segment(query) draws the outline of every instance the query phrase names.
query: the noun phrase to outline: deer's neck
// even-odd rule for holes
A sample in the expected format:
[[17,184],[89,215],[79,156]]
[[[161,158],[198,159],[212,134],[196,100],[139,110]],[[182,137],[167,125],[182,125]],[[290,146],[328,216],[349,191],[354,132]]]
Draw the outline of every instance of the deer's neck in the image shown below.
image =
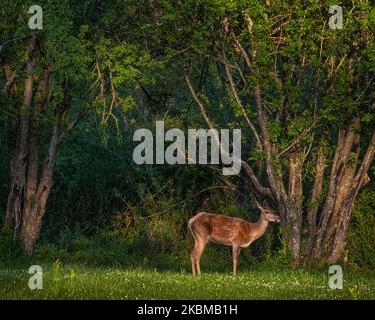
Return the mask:
[[253,223],[252,228],[252,237],[254,237],[256,239],[260,238],[265,232],[268,226],[268,220],[264,219],[261,214],[257,222]]

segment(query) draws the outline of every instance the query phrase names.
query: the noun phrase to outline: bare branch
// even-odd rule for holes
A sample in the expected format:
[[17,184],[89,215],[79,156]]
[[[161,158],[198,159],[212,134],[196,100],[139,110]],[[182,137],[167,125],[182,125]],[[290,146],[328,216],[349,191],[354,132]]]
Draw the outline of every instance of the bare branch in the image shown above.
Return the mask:
[[[272,193],[270,189],[262,187],[254,173],[251,167],[246,161],[242,160],[242,165],[244,166],[245,170],[254,186],[256,192],[261,196],[271,196],[272,198]],[[199,98],[196,93],[193,87],[189,76],[186,73],[185,78],[185,79],[189,88],[190,92],[198,106],[203,117],[210,129],[214,129],[214,125],[209,118],[207,114],[203,103]]]
[[105,95],[105,88],[104,79],[102,73],[100,69],[99,59],[98,56],[98,52],[96,52],[96,64],[95,64],[98,75],[98,81],[100,81],[100,91],[99,98],[103,99]]
[[283,150],[276,156],[279,157],[283,157],[281,156],[286,155],[291,151],[292,151],[295,146],[299,144],[304,137],[316,126],[313,125],[307,128],[298,136]]
[[186,73],[185,75],[185,79],[188,86],[191,94],[193,98],[197,104],[204,119],[210,129],[213,129],[215,127],[214,125],[209,118],[207,114],[204,106],[202,102],[197,95],[192,85],[190,78]]
[[254,95],[256,103],[258,113],[259,123],[261,128],[263,139],[263,144],[265,152],[266,158],[266,169],[270,184],[272,190],[276,197],[278,202],[281,202],[287,205],[288,199],[282,180],[277,178],[274,168],[272,156],[272,147],[268,130],[267,123],[267,118],[263,108],[259,84],[254,87]]
[[66,126],[65,130],[60,133],[57,144],[59,146],[63,143],[68,135],[81,121],[87,113],[91,110],[91,106],[89,106],[79,112],[73,121]]
[[257,145],[260,150],[264,149],[263,148],[261,140],[257,131],[255,127],[250,120],[244,107],[241,101],[234,83],[232,75],[230,70],[227,64],[225,64],[225,68],[229,82],[232,93],[240,107],[241,107],[243,114],[244,117],[249,127],[253,133],[257,141]]
[[255,175],[251,167],[246,161],[242,160],[242,164],[253,185],[257,193],[264,196],[274,197],[270,188],[266,188],[260,185],[259,181]]

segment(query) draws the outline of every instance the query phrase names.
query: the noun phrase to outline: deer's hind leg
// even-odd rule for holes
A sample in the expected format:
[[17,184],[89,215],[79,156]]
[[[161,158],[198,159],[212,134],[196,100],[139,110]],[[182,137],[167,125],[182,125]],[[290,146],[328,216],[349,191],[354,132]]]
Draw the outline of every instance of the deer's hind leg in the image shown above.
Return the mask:
[[209,237],[197,237],[196,244],[194,248],[194,258],[196,269],[197,274],[199,275],[201,274],[200,265],[200,259],[207,244],[209,240]]
[[194,277],[196,274],[196,260],[195,255],[197,244],[196,245],[196,241],[195,239],[195,243],[194,247],[191,252],[190,257],[191,255],[192,271]]
[[191,257],[191,267],[194,276],[198,274],[199,275],[201,274],[200,261],[203,252],[208,240],[198,236],[196,237],[194,236],[195,243],[190,255]]
[[199,246],[199,244],[198,239],[199,239],[195,233],[192,228],[190,229],[194,239],[194,246],[191,252],[190,257],[191,255],[192,271],[194,277],[197,273],[197,269],[196,267],[197,263],[197,259],[196,259]]
[[209,237],[202,236],[193,232],[192,232],[195,242],[193,250],[192,249],[191,253],[192,271],[193,275],[199,275],[201,274],[200,265],[200,259],[203,252],[209,240]]
[[[193,250],[191,251],[191,255],[192,269],[193,275],[199,274],[201,273],[200,268],[200,259],[203,252],[210,238],[211,228],[207,222],[203,221],[199,222],[195,220],[198,218],[192,218],[189,222],[189,228],[192,234],[195,241]],[[200,217],[198,214],[196,217]]]

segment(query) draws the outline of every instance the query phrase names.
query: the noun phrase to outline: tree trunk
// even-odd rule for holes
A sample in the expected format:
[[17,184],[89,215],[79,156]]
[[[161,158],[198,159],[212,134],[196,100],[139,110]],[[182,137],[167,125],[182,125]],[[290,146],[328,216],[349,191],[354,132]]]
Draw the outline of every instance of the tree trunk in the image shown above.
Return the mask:
[[35,194],[35,198],[27,207],[23,214],[24,216],[21,234],[21,237],[23,242],[25,254],[29,256],[32,254],[34,245],[39,235],[42,219],[44,215],[47,202],[52,186],[53,167],[57,150],[59,134],[59,120],[56,120],[56,124],[54,126],[48,152],[37,189]]
[[26,67],[26,72],[27,76],[24,82],[23,100],[20,106],[16,132],[16,140],[10,163],[10,189],[7,202],[5,221],[5,226],[14,229],[14,237],[16,236],[22,223],[23,198],[25,190],[28,149],[29,117],[29,111],[31,104],[33,92],[33,77],[32,73],[34,68],[34,50],[36,41],[36,37],[33,35],[30,39],[28,54],[28,61]]
[[350,220],[352,208],[354,204],[355,199],[360,189],[369,180],[366,180],[367,174],[372,162],[375,152],[375,133],[374,131],[372,138],[364,156],[361,166],[358,171],[354,179],[350,189],[343,203],[342,208],[342,213],[338,222],[338,227],[337,225],[334,241],[332,247],[329,254],[328,261],[330,263],[336,263],[340,259],[343,249],[345,245],[345,237],[348,225]]
[[289,210],[288,215],[288,219],[289,225],[291,232],[289,239],[289,246],[291,250],[293,258],[293,262],[296,266],[299,262],[300,256],[301,232],[302,224],[302,194],[303,190],[302,183],[302,175],[303,155],[301,151],[297,151],[292,153],[290,157],[289,185],[289,196],[291,205],[294,210]]
[[367,149],[359,169],[357,170],[356,162],[360,153],[360,136],[357,127],[359,124],[359,118],[355,117],[346,131],[340,130],[338,142],[334,159],[332,163],[328,194],[321,217],[321,221],[315,242],[310,239],[307,250],[311,262],[313,260],[320,262],[336,263],[340,258],[345,245],[345,237],[355,199],[359,191],[369,180],[367,173],[373,159],[375,149],[374,145],[375,141],[375,133],[373,133],[371,142]]
[[331,169],[328,192],[321,218],[321,223],[317,235],[313,253],[315,259],[319,260],[324,253],[323,250],[323,243],[329,228],[329,224],[333,214],[338,194],[347,163],[348,158],[355,138],[357,126],[359,125],[360,119],[359,117],[355,117],[346,131],[340,129],[335,155]]
[[[67,111],[70,104],[69,85],[67,81],[62,82],[64,95],[55,112],[55,121],[53,125],[47,153],[41,173],[38,172],[39,162],[38,148],[40,143],[39,139],[45,129],[41,127],[41,119],[49,119],[45,114],[52,94],[49,90],[49,81],[52,65],[47,65],[41,74],[34,72],[36,37],[33,33],[30,38],[28,49],[28,59],[26,65],[26,75],[23,86],[22,100],[19,104],[18,112],[14,130],[11,131],[15,136],[15,140],[10,161],[10,188],[7,203],[4,226],[13,229],[14,237],[21,236],[25,255],[31,255],[41,228],[42,219],[45,213],[47,201],[52,187],[53,168],[57,151],[67,136],[83,118],[86,113],[91,109],[90,103],[77,114],[75,118],[60,131],[61,120]],[[3,67],[6,79],[5,91],[15,95],[18,93],[14,80],[16,75],[8,63],[4,63]],[[35,89],[35,81],[39,81],[39,87]]]
[[[31,255],[32,253],[34,244],[39,234],[42,218],[44,214],[47,201],[52,185],[53,164],[59,142],[59,123],[60,119],[57,115],[48,152],[42,173],[38,183],[38,132],[41,118],[46,108],[47,102],[49,76],[51,67],[47,66],[44,70],[39,86],[34,96],[34,76],[33,73],[35,63],[34,52],[36,41],[36,35],[31,35],[28,53],[28,61],[26,65],[26,77],[24,81],[23,98],[19,108],[19,113],[15,129],[16,131],[15,143],[10,162],[10,189],[6,209],[5,226],[12,229],[14,237],[20,235],[22,241],[25,255]],[[11,71],[8,67],[4,66],[4,71],[8,80]],[[14,85],[10,85],[13,93],[16,91]],[[33,96],[34,98],[34,106],[32,107]]]
[[[351,153],[351,160],[344,164],[343,174],[336,196],[334,208],[327,227],[322,243],[322,247],[324,251],[328,251],[330,247],[332,247],[333,238],[336,230],[338,226],[338,222],[341,216],[344,215],[348,208],[344,208],[344,203],[348,196],[352,187],[353,182],[356,172],[357,167],[356,162],[358,160],[359,152],[359,138],[360,138],[359,134],[355,134],[354,143],[354,149]],[[351,211],[351,207],[349,210]]]
[[[42,219],[41,218],[44,214],[45,208],[52,184],[52,168],[48,170],[49,172],[46,178],[45,167],[38,185],[38,132],[41,114],[45,111],[47,103],[47,93],[50,69],[49,65],[44,71],[43,77],[39,84],[38,93],[34,107],[34,112],[30,126],[29,138],[28,157],[27,175],[24,201],[25,203],[24,209],[22,214],[23,220],[21,235],[25,254],[29,256],[32,254],[34,244],[39,234]],[[53,164],[55,151],[52,158],[47,162]],[[50,159],[50,151],[46,157]],[[54,128],[53,135],[57,135]]]
[[305,257],[307,258],[311,257],[315,240],[317,229],[317,214],[319,207],[319,199],[321,195],[323,185],[324,177],[324,173],[326,165],[326,160],[323,148],[324,141],[324,137],[323,137],[320,144],[317,156],[315,175],[313,190],[311,196],[310,203],[310,207],[307,218],[308,220],[308,240],[305,253]]

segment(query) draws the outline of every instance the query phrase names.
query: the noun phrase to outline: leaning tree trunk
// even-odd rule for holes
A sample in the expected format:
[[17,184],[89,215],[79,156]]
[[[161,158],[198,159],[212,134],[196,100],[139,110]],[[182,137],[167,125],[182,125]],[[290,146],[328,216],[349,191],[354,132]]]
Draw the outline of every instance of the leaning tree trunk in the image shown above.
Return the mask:
[[356,162],[358,159],[360,149],[359,146],[359,141],[360,137],[358,133],[355,133],[353,142],[354,144],[352,152],[350,154],[350,160],[343,164],[343,175],[341,179],[340,183],[337,188],[337,192],[333,209],[326,232],[325,233],[322,244],[323,251],[328,252],[332,247],[336,230],[337,229],[339,220],[341,216],[348,209],[344,207],[344,203],[347,198],[353,183],[356,171]]
[[[307,253],[306,257],[309,261],[335,263],[341,258],[342,252],[345,246],[345,237],[355,199],[359,191],[369,180],[367,173],[373,159],[374,151],[375,135],[373,134],[359,170],[356,165],[360,152],[360,136],[358,130],[360,119],[356,116],[346,130],[340,130],[334,158],[332,163],[328,186],[328,191],[327,195],[320,218],[320,224],[316,227],[310,227],[316,229],[316,234],[309,234]],[[310,217],[312,225],[316,221],[312,221],[313,217]]]
[[[38,145],[38,131],[41,120],[41,115],[45,112],[48,102],[48,85],[51,66],[47,66],[43,71],[43,76],[39,84],[32,114],[30,117],[29,140],[27,164],[27,171],[24,198],[24,207],[22,215],[23,221],[22,220],[21,237],[25,254],[31,256],[34,244],[40,229],[41,221],[38,217],[39,215],[43,216],[45,211],[46,201],[41,201],[40,190],[45,190],[43,191],[48,197],[52,184],[52,169],[47,169],[47,163],[53,163],[53,159],[45,164],[40,181],[38,183],[38,162],[39,158]],[[46,158],[50,158],[50,150]],[[56,134],[54,129],[52,136]],[[47,170],[49,174],[46,176]],[[37,230],[34,232],[29,230]]]
[[326,253],[326,249],[324,246],[327,235],[334,212],[336,202],[345,170],[347,160],[349,156],[355,136],[355,130],[359,123],[359,118],[355,118],[349,126],[347,130],[340,130],[335,154],[331,168],[331,174],[330,172],[328,192],[321,216],[321,223],[319,228],[314,246],[313,255],[316,260],[318,260]]
[[317,155],[314,184],[311,196],[309,203],[309,208],[307,216],[308,232],[308,239],[305,252],[305,258],[307,263],[308,258],[312,256],[317,229],[317,215],[320,203],[319,201],[321,196],[323,186],[324,178],[324,173],[326,165],[326,158],[324,152],[323,147],[325,140],[326,135],[324,134],[320,142],[320,143]]
[[343,249],[345,245],[345,237],[351,215],[352,208],[354,204],[355,199],[361,187],[362,187],[369,181],[367,174],[373,159],[375,152],[375,132],[374,132],[371,139],[370,144],[365,154],[361,165],[352,181],[351,187],[348,192],[346,198],[341,206],[342,210],[340,217],[337,224],[336,232],[334,238],[333,244],[330,250],[328,258],[328,262],[332,263],[336,263],[340,259]]
[[302,219],[302,194],[303,190],[302,183],[302,176],[303,154],[301,151],[295,151],[290,157],[289,185],[289,196],[291,204],[293,210],[290,210],[288,219],[291,232],[289,239],[289,246],[291,249],[293,256],[293,261],[296,266],[299,262],[300,256],[301,239]]
[[36,41],[36,37],[32,36],[30,40],[28,55],[28,61],[26,65],[26,78],[24,82],[23,95],[23,100],[19,108],[19,113],[16,126],[16,137],[14,149],[12,153],[10,164],[10,189],[7,202],[5,221],[5,226],[14,229],[14,236],[16,236],[18,232],[22,222],[23,199],[26,180],[26,173],[28,150],[29,118],[29,110],[31,105],[33,92],[33,83],[34,79],[32,74],[34,67],[35,60],[34,57],[34,50]]
[[58,145],[58,122],[56,122],[53,131],[48,152],[38,185],[33,194],[33,198],[31,199],[26,198],[26,204],[23,214],[23,221],[21,235],[25,254],[29,256],[32,254],[35,242],[39,236],[43,215],[44,217],[47,202],[52,186],[53,167]]

